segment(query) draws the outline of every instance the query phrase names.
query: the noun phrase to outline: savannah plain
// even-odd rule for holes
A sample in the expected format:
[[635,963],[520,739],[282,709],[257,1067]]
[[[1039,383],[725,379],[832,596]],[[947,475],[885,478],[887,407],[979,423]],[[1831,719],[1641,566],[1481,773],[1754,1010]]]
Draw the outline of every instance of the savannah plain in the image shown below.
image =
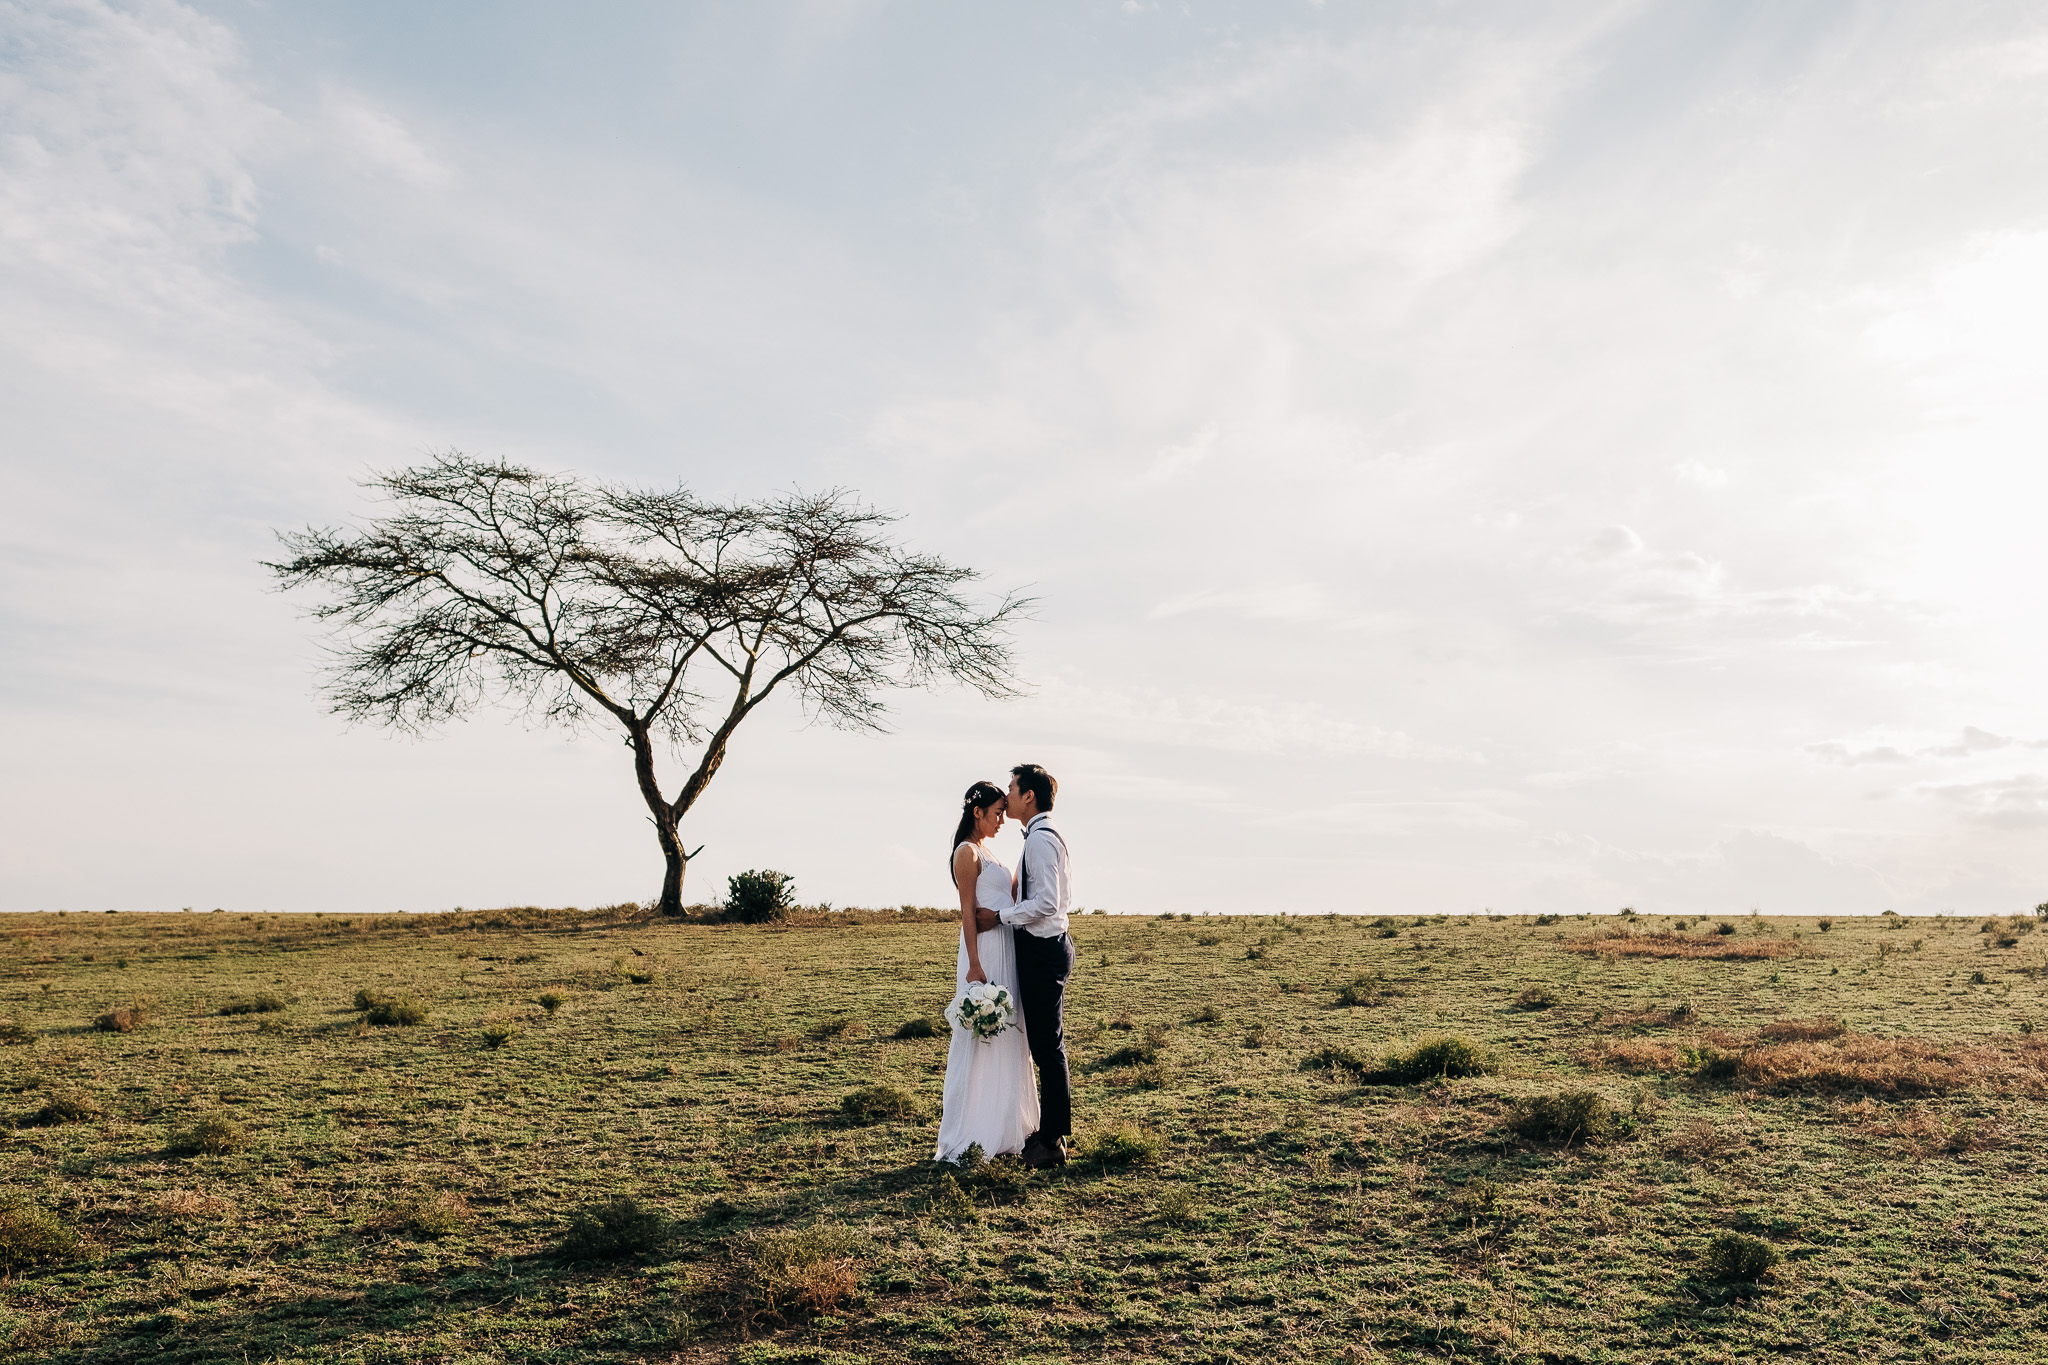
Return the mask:
[[802,913],[773,926],[678,923],[628,907],[435,915],[41,914],[2,921],[1,1352],[19,1361],[597,1362],[1308,1361],[2037,1361],[2048,1354],[2043,1151],[2048,1149],[2048,938],[2031,919],[1533,917],[1080,917],[1068,1011],[1080,1155],[1055,1173],[932,1164],[956,926],[933,911]]

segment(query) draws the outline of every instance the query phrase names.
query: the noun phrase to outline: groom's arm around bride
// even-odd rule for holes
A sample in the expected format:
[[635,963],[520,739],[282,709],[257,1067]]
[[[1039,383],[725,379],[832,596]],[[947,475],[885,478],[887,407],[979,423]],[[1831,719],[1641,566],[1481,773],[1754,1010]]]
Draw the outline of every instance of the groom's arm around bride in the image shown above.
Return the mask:
[[1049,822],[1058,784],[1042,767],[1029,763],[1013,768],[1006,813],[1026,826],[1016,903],[1000,912],[1000,921],[1013,927],[1021,1011],[1029,1049],[1038,1073],[1040,1096],[1040,1131],[1025,1143],[1024,1158],[1029,1165],[1044,1166],[1065,1162],[1064,1139],[1072,1133],[1070,1079],[1063,1034],[1063,997],[1076,957],[1068,930],[1071,904],[1068,853],[1064,840]]

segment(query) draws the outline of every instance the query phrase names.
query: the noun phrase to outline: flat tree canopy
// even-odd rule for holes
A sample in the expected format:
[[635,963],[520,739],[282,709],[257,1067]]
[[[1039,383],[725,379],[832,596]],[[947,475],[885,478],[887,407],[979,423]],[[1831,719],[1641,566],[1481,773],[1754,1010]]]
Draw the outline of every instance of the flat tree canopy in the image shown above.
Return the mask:
[[[389,512],[356,528],[279,533],[289,559],[267,564],[284,587],[325,590],[311,615],[332,625],[334,659],[324,690],[337,714],[417,733],[490,702],[513,701],[555,722],[614,724],[623,732],[666,864],[659,908],[678,915],[687,860],[679,827],[724,761],[734,729],[780,686],[796,692],[816,719],[843,727],[881,729],[886,689],[956,680],[994,699],[1016,694],[1006,627],[1031,604],[1013,595],[978,606],[960,592],[979,575],[931,556],[912,554],[887,537],[893,518],[838,490],[727,504],[700,500],[686,490],[632,490],[449,452],[367,481],[389,501]],[[679,758],[688,773],[671,798],[656,777],[657,750]]]

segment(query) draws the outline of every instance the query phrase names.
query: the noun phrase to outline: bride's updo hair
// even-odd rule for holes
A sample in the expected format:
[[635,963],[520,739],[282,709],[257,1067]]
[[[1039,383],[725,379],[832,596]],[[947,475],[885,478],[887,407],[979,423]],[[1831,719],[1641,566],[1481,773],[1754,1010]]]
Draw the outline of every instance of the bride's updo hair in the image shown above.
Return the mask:
[[963,800],[963,809],[952,843],[949,847],[949,856],[963,842],[969,841],[973,836],[977,819],[993,805],[1005,800],[1006,793],[988,781],[977,781],[967,791]]

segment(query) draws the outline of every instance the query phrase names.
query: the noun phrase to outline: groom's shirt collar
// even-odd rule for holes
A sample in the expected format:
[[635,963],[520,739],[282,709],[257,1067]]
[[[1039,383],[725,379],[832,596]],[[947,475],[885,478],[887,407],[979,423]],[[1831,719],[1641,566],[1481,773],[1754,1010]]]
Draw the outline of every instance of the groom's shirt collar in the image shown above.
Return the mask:
[[1033,817],[1026,825],[1025,832],[1027,834],[1049,820],[1049,812],[1041,812]]

